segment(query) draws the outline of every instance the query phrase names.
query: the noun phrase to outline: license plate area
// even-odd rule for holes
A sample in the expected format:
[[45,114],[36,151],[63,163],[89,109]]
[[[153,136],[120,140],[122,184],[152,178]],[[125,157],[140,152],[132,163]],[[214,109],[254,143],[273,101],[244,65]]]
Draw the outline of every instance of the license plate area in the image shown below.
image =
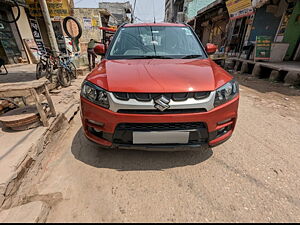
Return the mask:
[[139,131],[133,131],[132,135],[133,139],[133,144],[187,144],[189,141],[190,132],[188,131],[145,131],[147,132]]

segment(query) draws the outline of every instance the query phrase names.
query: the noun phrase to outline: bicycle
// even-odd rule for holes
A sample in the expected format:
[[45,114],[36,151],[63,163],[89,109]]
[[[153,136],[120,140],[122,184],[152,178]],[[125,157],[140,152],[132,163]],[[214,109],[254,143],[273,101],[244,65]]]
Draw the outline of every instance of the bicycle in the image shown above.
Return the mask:
[[37,63],[36,68],[36,79],[39,79],[43,77],[44,76],[49,80],[52,82],[52,75],[54,67],[53,56],[51,52],[52,51],[48,49],[47,48],[45,52],[43,52],[35,48],[30,48],[36,50],[37,50],[37,54],[40,55],[40,61]]
[[[40,56],[40,62],[37,64],[36,69],[36,75],[37,79],[43,77],[43,72],[45,72],[45,74],[46,78],[52,82],[52,75],[54,70],[58,69],[57,74],[57,79],[60,85],[64,87],[70,86],[71,84],[71,79],[76,79],[77,77],[77,71],[76,67],[73,62],[72,63],[69,55],[63,55],[65,54],[61,52],[60,51],[58,56],[54,57],[53,53],[50,49],[46,48],[46,52],[37,51]],[[35,48],[31,48],[36,50],[38,50]]]
[[72,61],[71,63],[70,56],[68,55],[64,55],[60,54],[58,57],[58,70],[57,74],[58,80],[62,86],[66,87],[71,85],[71,79],[76,79],[77,77],[77,71],[76,67]]
[[64,56],[65,64],[67,66],[70,73],[72,79],[77,79],[77,69],[75,65],[71,60],[71,58],[68,54],[67,56]]

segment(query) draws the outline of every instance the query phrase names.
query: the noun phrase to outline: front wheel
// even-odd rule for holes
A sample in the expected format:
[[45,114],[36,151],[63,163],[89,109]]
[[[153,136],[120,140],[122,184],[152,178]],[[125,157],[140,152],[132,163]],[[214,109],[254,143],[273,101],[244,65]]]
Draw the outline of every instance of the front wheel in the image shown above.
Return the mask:
[[42,62],[38,62],[40,63],[37,63],[36,68],[36,78],[37,80],[41,78],[43,75],[44,66]]
[[66,87],[70,86],[71,84],[71,78],[70,74],[65,68],[61,67],[58,69],[57,76],[58,80],[61,86]]
[[68,66],[69,67],[71,71],[71,75],[73,79],[77,79],[77,71],[76,67],[73,62],[70,62]]
[[49,60],[47,63],[47,73],[46,78],[50,80],[51,77],[53,72],[53,65]]

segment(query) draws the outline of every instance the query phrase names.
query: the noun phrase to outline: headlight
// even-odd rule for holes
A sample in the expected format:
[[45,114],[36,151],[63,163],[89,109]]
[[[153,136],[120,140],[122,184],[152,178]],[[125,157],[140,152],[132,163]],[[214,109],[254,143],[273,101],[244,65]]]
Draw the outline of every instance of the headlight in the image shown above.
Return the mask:
[[216,107],[229,101],[238,95],[239,91],[238,83],[234,80],[232,80],[230,81],[221,87],[216,90],[216,93],[214,105]]
[[82,96],[95,104],[96,104],[105,108],[109,108],[109,104],[107,91],[95,85],[90,82],[86,81],[84,81],[81,91],[81,96]]

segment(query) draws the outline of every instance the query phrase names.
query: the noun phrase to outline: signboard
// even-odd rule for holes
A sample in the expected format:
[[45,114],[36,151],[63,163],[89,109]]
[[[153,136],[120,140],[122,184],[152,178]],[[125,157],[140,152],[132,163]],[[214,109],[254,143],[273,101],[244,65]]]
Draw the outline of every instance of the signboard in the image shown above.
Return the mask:
[[83,21],[84,29],[92,29],[92,22],[91,18],[83,17]]
[[229,14],[230,20],[241,18],[247,16],[254,14],[254,11],[251,0],[227,0],[226,2],[226,6]]
[[37,61],[38,63],[39,57],[37,50],[31,48],[35,48],[39,49],[38,48],[35,41],[32,39],[23,39],[27,48],[28,52],[30,52],[34,58],[33,61],[34,59],[36,63]]
[[256,36],[255,56],[255,60],[268,60],[270,59],[271,47],[271,43],[272,37],[270,36]]
[[[64,17],[69,16],[71,15],[71,11],[70,6],[68,2],[68,0],[46,0],[50,16],[51,17]],[[38,17],[42,17],[42,13],[39,2],[38,0],[26,0],[26,2],[29,7],[29,11],[31,16]]]
[[30,25],[34,39],[36,43],[37,47],[40,52],[45,52],[45,48],[39,28],[37,21],[34,19],[29,19]]
[[92,26],[94,27],[98,27],[98,19],[99,18],[95,17],[93,18],[92,19]]

